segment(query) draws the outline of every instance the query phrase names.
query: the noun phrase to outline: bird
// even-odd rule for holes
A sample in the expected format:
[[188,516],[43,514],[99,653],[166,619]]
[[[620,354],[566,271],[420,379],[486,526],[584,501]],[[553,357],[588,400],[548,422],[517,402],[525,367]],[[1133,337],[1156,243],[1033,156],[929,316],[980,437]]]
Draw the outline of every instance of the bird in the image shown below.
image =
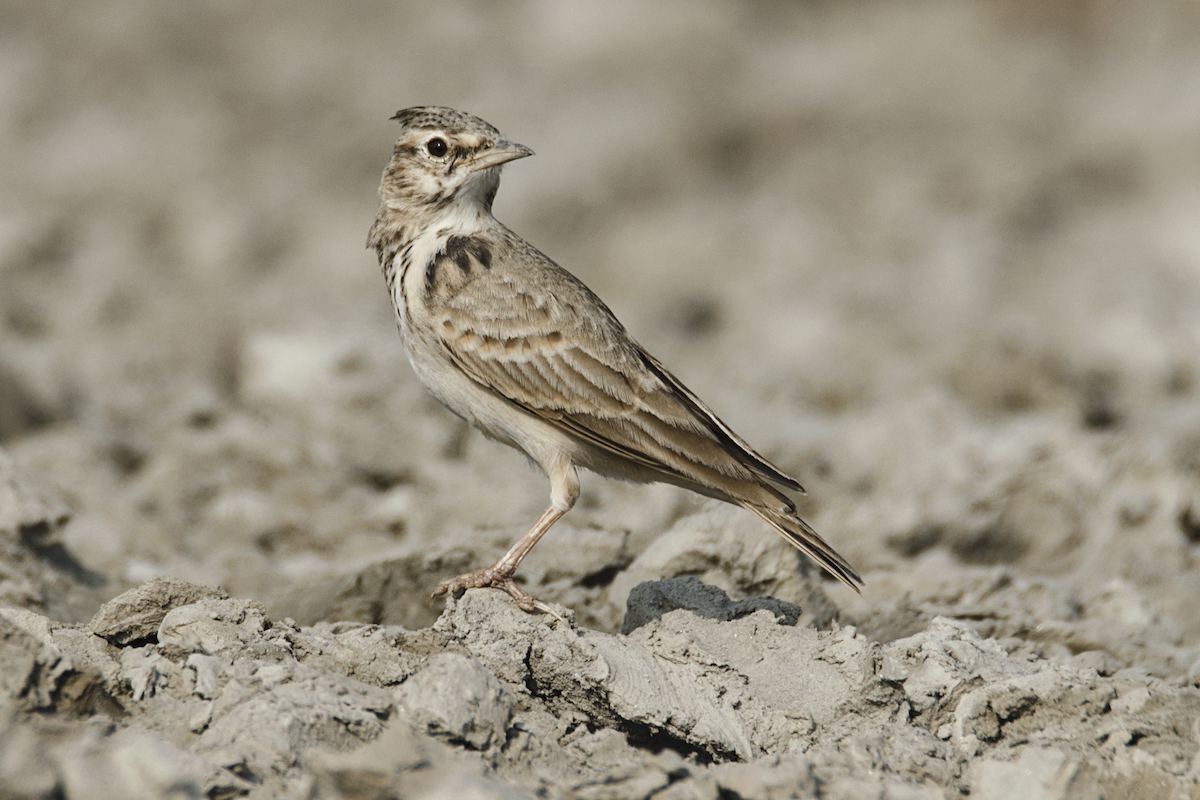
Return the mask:
[[635,483],[665,482],[747,509],[840,581],[861,594],[862,579],[856,570],[803,519],[781,488],[803,494],[801,484],[760,455],[646,349],[636,342],[604,302],[577,278],[498,221],[491,212],[504,164],[533,155],[531,148],[504,138],[495,127],[474,115],[442,106],[417,106],[395,113],[401,131],[380,182],[380,205],[366,244],[376,252],[395,313],[401,341],[415,374],[441,404],[488,437],[522,451],[550,480],[550,503],[537,520],[494,565],[437,583],[432,597],[488,586],[506,591],[521,609],[560,615],[513,580],[518,566],[548,530],[573,507],[580,493],[579,469]]

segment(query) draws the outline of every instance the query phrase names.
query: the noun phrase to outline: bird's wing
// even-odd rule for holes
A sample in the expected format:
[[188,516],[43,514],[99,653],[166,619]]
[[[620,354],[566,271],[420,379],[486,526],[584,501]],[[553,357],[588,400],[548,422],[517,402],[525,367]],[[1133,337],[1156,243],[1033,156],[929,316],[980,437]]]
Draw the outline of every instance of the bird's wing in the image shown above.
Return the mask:
[[799,491],[800,485],[753,450],[660,363],[633,341],[602,301],[566,272],[540,275],[538,287],[492,273],[474,281],[438,308],[434,315],[435,328],[449,357],[471,378],[512,403],[608,453],[663,475],[665,479],[741,505],[761,517],[783,536],[856,592],[862,581],[855,569],[796,514],[793,502],[767,484],[767,480]]
[[[563,270],[546,275],[541,273],[538,287],[526,284],[509,275],[487,274],[473,281],[435,310],[435,327],[449,356],[473,379],[529,412],[547,420],[587,442],[650,469],[727,492],[730,480],[762,486],[764,479],[800,491],[800,485],[753,450],[662,365],[637,345],[598,297]],[[771,490],[773,495],[790,507],[790,501]]]

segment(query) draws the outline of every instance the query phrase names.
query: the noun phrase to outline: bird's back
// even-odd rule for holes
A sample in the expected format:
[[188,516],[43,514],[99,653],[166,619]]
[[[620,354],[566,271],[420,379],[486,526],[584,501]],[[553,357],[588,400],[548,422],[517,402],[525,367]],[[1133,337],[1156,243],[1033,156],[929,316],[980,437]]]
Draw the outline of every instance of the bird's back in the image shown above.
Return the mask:
[[800,485],[753,450],[629,334],[604,303],[577,278],[497,222],[496,227],[446,251],[436,266],[453,280],[440,280],[429,307],[433,326],[460,367],[481,384],[582,442],[590,456],[583,465],[604,474],[640,480],[673,482],[722,499],[749,499],[781,509],[791,503],[768,485],[769,481],[797,490]]

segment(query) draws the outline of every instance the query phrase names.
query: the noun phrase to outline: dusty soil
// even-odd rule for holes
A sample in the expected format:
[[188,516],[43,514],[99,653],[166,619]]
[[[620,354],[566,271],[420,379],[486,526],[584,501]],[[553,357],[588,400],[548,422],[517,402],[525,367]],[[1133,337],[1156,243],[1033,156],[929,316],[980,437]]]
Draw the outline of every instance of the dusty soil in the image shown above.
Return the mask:
[[[0,796],[36,798],[733,797],[1198,797],[1200,792],[1200,188],[1200,7],[1187,1],[686,3],[679,5],[81,2],[65,6],[17,1],[0,8],[0,669]],[[521,613],[499,593],[475,590],[450,603],[427,598],[437,580],[494,560],[545,506],[549,486],[514,453],[471,432],[427,395],[405,364],[377,265],[363,247],[398,108],[426,102],[468,109],[539,153],[508,168],[496,205],[498,217],[595,288],[636,336],[746,438],[807,486],[802,511],[867,579],[862,597],[822,577],[750,515],[667,487],[634,487],[585,475],[583,499],[522,566],[524,583],[571,621]]]

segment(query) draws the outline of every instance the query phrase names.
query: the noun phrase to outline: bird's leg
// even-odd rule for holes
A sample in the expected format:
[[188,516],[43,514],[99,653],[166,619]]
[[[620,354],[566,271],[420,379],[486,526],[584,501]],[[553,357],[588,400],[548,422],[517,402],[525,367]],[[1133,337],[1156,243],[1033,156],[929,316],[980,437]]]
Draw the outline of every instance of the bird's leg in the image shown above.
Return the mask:
[[562,619],[548,604],[537,599],[517,585],[512,576],[521,562],[553,524],[572,508],[579,495],[579,483],[576,469],[569,461],[562,459],[546,472],[551,480],[551,503],[529,530],[491,567],[460,575],[440,582],[431,595],[435,597],[471,588],[495,587],[507,591],[524,611],[540,610]]
[[505,555],[492,566],[442,581],[433,590],[434,597],[471,588],[495,587],[507,591],[524,611],[541,610],[554,613],[548,606],[535,598],[517,584],[512,577],[518,565],[542,536],[565,512],[550,506],[537,521],[514,545]]

